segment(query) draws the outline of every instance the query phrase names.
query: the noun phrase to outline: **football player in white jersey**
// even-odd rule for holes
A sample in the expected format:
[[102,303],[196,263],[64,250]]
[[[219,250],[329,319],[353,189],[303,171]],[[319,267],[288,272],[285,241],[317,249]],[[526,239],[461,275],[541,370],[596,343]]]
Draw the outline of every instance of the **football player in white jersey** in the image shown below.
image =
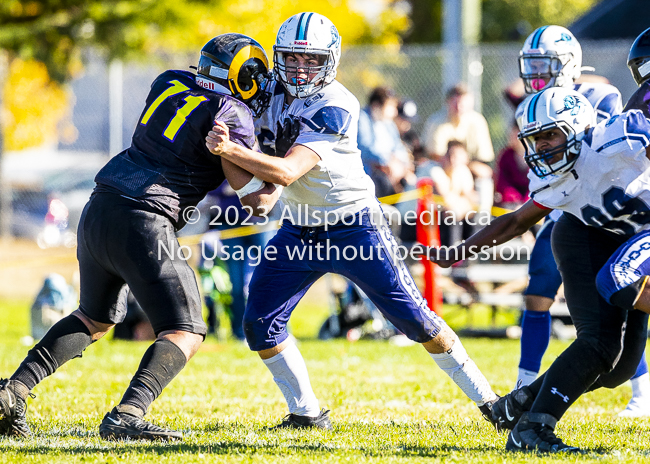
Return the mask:
[[636,370],[646,344],[650,291],[645,289],[646,275],[650,273],[649,249],[650,211],[650,124],[641,111],[632,110],[594,126],[596,113],[583,95],[563,88],[548,88],[529,99],[523,113],[524,126],[519,135],[526,147],[525,158],[531,170],[529,174],[531,199],[518,210],[500,217],[454,250],[430,250],[429,258],[446,267],[482,247],[503,243],[524,232],[556,208],[565,212],[557,222],[552,237],[553,250],[564,284],[568,307],[577,330],[577,340],[561,354],[546,372],[528,386],[515,391],[500,399],[493,407],[493,418],[511,430],[506,450],[573,451],[578,449],[565,445],[554,433],[555,424],[582,393],[601,387],[614,388],[629,379]]
[[278,427],[310,427],[331,428],[327,410],[322,410],[311,386],[305,363],[298,349],[287,333],[286,325],[295,306],[314,282],[327,272],[339,273],[357,284],[395,326],[412,340],[422,343],[435,361],[479,407],[486,417],[490,416],[490,407],[497,397],[482,374],[467,354],[457,336],[426,304],[403,262],[395,257],[396,243],[383,218],[371,179],[365,174],[356,141],[359,107],[357,99],[335,79],[340,53],[341,39],[335,26],[324,16],[314,13],[300,13],[282,23],[274,49],[275,76],[278,82],[268,111],[259,122],[259,138],[268,156],[251,150],[239,150],[229,141],[227,127],[216,125],[207,140],[208,149],[254,174],[256,178],[239,193],[258,190],[268,198],[268,205],[272,205],[280,193],[271,184],[282,185],[282,227],[268,245],[250,283],[250,292],[244,319],[244,329],[249,347],[258,352],[288,403],[289,413]]
[[[538,28],[528,36],[520,52],[519,61],[519,70],[528,98],[517,107],[516,118],[521,130],[521,119],[528,100],[545,88],[554,87],[572,88],[586,97],[595,109],[598,123],[622,112],[621,94],[615,86],[603,83],[574,83],[581,76],[582,64],[582,52],[580,44],[569,30],[560,26],[550,25]],[[562,281],[551,249],[550,238],[555,222],[562,213],[558,210],[550,214],[540,230],[529,263],[529,283],[525,291],[525,309],[522,314],[521,356],[519,361],[516,388],[530,384],[538,376],[543,356],[549,344],[551,332],[551,319],[550,310]],[[631,417],[650,415],[650,383],[647,364],[643,357],[636,372],[632,378],[632,400],[619,415]]]

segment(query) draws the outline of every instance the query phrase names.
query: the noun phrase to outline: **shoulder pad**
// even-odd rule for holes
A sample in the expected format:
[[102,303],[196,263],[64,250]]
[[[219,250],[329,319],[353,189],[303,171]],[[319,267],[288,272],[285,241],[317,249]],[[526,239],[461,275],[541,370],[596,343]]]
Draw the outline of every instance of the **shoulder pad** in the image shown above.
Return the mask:
[[303,117],[301,121],[315,132],[326,134],[333,134],[344,135],[348,129],[352,118],[351,117],[350,113],[342,108],[334,106],[325,106],[316,111],[309,119]]

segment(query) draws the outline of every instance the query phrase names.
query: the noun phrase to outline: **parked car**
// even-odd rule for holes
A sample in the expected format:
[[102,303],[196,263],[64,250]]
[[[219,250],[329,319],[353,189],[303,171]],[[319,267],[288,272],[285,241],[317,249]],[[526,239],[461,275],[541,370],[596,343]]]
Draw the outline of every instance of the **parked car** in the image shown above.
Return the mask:
[[83,208],[88,200],[95,185],[94,178],[96,174],[96,170],[67,170],[54,173],[45,177],[41,185],[24,188],[12,188],[12,234],[17,237],[23,237],[35,240],[40,248],[45,248],[60,246],[73,247],[76,243],[76,231]]

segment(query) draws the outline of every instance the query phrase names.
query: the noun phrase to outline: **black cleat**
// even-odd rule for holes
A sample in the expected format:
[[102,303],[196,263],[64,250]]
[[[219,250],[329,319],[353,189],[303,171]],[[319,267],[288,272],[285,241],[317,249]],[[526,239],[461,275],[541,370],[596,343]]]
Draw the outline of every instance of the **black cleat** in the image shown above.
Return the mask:
[[274,430],[285,428],[318,428],[331,431],[332,427],[329,417],[329,410],[322,409],[317,417],[302,416],[294,414],[288,414],[279,425],[270,428]]
[[137,408],[120,405],[120,413],[117,407],[105,415],[99,427],[99,433],[101,438],[109,440],[132,439],[161,440],[167,441],[182,440],[183,436],[182,432],[170,430],[160,427],[143,420],[141,411]]
[[504,430],[500,423],[493,418],[492,415],[493,406],[500,398],[498,395],[496,399],[486,403],[478,407],[483,416],[483,418],[490,422],[495,428],[499,432]]
[[19,381],[6,379],[0,380],[0,435],[24,437],[31,437],[31,432],[25,417],[26,411],[26,405],[25,398],[31,395],[27,387]]
[[532,392],[528,387],[524,387],[515,390],[500,398],[492,405],[491,412],[492,423],[494,423],[497,430],[501,430],[505,429],[512,430],[518,422],[523,413],[529,410],[532,406],[534,399]]
[[506,445],[506,450],[516,452],[530,452],[528,451],[547,453],[574,453],[582,451],[579,448],[567,445],[559,438],[555,435],[554,430],[557,420],[549,414],[525,412],[521,417],[518,423],[510,433]]

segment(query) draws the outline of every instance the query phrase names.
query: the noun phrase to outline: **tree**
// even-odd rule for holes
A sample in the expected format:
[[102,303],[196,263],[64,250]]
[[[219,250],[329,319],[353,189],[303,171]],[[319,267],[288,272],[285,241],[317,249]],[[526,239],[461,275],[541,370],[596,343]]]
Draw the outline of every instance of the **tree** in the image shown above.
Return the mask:
[[[559,0],[482,0],[481,42],[520,41],[536,28],[548,24],[567,26],[595,5],[600,0],[574,0],[570,2]],[[408,43],[425,43],[440,42],[442,38],[442,26],[441,28],[443,0],[408,0],[410,7],[410,14],[412,28],[405,33],[404,41]]]
[[[238,32],[252,36],[270,51],[279,25],[289,16],[303,11],[302,6],[290,0],[259,0],[237,1],[209,0],[4,0],[0,5],[0,48],[9,52],[11,60],[20,59],[19,65],[11,66],[8,80],[12,87],[5,85],[6,147],[16,149],[37,145],[54,137],[49,131],[59,126],[66,113],[67,103],[65,88],[60,86],[83,70],[82,50],[90,46],[102,53],[109,59],[144,60],[164,54],[195,52],[212,37],[225,32]],[[408,26],[407,14],[389,2],[375,21],[371,21],[351,8],[348,0],[326,0],[312,10],[330,18],[337,26],[345,44],[362,43],[398,43],[403,32]],[[21,92],[21,87],[14,87],[17,82],[25,88],[38,89],[41,100],[49,100],[48,110],[35,117],[33,99],[18,97],[12,99],[8,92]],[[38,69],[37,75],[31,76],[27,69]],[[44,69],[49,76],[43,80]],[[30,85],[26,80],[35,80]]]
[[521,41],[535,29],[544,25],[554,24],[566,27],[594,6],[600,0],[574,0],[570,2],[555,0],[483,0],[482,11],[482,25],[481,29],[482,41],[491,42],[506,41],[510,40]]

